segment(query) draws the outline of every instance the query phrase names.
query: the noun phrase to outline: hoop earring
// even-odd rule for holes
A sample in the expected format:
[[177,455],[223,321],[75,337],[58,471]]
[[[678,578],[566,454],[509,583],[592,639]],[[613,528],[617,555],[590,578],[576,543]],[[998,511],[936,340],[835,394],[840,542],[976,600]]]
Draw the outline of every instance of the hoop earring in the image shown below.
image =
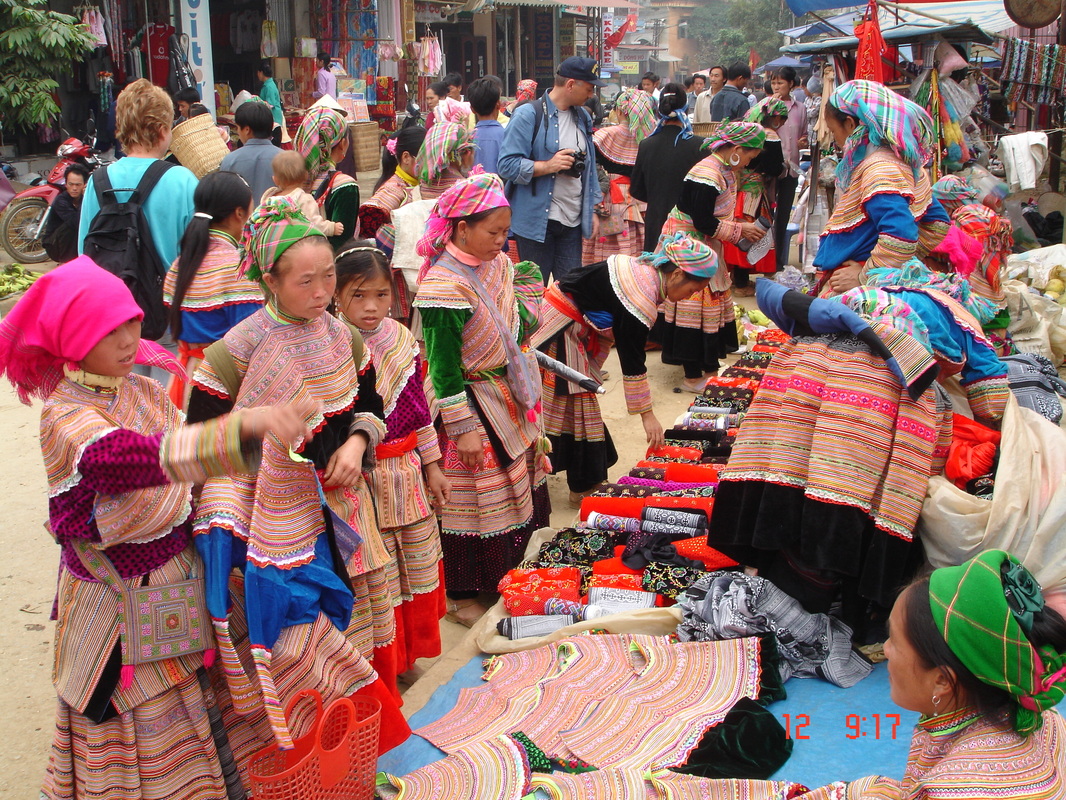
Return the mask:
[[734,166],[738,166],[741,161],[739,154],[734,152],[731,156],[729,160],[730,165]]
[[934,694],[931,699],[934,709],[938,709],[940,703],[940,699],[938,695]]

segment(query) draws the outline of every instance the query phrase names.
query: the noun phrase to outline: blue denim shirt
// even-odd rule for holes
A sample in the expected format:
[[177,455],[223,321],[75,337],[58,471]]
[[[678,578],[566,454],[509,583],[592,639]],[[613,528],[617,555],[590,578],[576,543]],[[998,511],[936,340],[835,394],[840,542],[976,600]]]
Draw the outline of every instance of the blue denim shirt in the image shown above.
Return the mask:
[[[497,165],[498,175],[507,182],[508,197],[512,207],[512,231],[515,235],[542,242],[545,238],[555,180],[555,173],[533,178],[534,162],[550,160],[559,149],[558,110],[546,93],[547,121],[546,130],[543,119],[535,135],[533,129],[540,100],[522,105],[514,111],[505,131]],[[591,119],[586,109],[580,106],[578,129],[583,132],[588,156],[582,181],[583,197],[581,225],[583,236],[587,238],[592,236],[593,208],[602,198],[596,174],[595,150],[591,134]]]

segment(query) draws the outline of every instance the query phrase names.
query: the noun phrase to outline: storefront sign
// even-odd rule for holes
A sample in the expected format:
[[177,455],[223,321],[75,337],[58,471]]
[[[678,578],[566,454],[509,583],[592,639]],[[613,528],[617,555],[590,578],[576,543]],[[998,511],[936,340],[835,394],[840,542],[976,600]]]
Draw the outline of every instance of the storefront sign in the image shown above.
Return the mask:
[[575,43],[576,41],[576,19],[571,16],[563,16],[559,21],[559,57],[560,61],[576,55]]
[[189,37],[188,54],[189,65],[197,83],[197,87],[204,105],[213,112],[215,111],[215,98],[209,0],[182,0],[181,4],[182,31]]
[[550,81],[556,70],[554,46],[554,10],[537,10],[533,16],[533,47],[534,69],[538,79]]
[[[614,30],[613,14],[605,12],[602,16],[602,40],[607,40]],[[608,67],[614,65],[614,54],[613,49],[604,46],[601,58],[601,67]]]
[[635,75],[640,74],[640,62],[632,61],[619,61],[614,64],[621,69],[621,74],[626,75]]

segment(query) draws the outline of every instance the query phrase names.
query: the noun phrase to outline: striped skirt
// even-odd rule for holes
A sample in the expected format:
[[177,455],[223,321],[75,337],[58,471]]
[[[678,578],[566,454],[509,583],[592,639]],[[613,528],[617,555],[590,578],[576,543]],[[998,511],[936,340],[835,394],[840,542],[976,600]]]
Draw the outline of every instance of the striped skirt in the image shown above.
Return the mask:
[[859,340],[846,334],[795,338],[775,354],[742,425],[716,496],[709,543],[752,566],[766,565],[766,554],[779,550],[811,570],[858,580],[865,597],[889,603],[906,576],[914,532],[930,476],[939,472],[950,433],[950,411],[932,388],[913,401],[884,363]]

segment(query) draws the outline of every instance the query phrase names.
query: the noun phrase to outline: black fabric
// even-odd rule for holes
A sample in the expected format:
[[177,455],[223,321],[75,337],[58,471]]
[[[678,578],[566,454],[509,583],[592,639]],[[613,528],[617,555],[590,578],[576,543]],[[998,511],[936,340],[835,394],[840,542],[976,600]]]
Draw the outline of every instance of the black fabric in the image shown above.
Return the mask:
[[662,346],[661,360],[665,364],[675,366],[685,366],[685,376],[692,379],[702,377],[703,372],[717,372],[721,366],[721,359],[740,348],[735,322],[728,322],[716,333],[708,334],[696,329],[684,328],[666,323],[661,313],[648,339],[658,341]]
[[716,779],[734,778],[766,780],[785,764],[791,756],[794,744],[781,724],[776,715],[749,698],[743,698],[737,702],[720,723],[708,729],[683,766],[673,768],[674,772]]
[[678,202],[685,176],[706,154],[700,150],[704,140],[698,136],[682,139],[677,138],[682,130],[679,126],[667,125],[651,136],[644,139],[638,146],[637,159],[632,171],[630,191],[635,199],[648,203],[644,216],[645,233],[643,246],[646,251],[654,250],[668,215]]
[[634,166],[617,162],[604,155],[600,148],[596,146],[596,155],[597,165],[603,167],[606,172],[613,175],[621,175],[627,177],[632,177]]
[[683,183],[677,206],[678,210],[690,216],[696,230],[708,237],[714,237],[721,222],[715,214],[715,208],[720,192],[708,183],[686,180]]
[[[168,315],[163,302],[163,283],[169,265],[163,264],[153,240],[151,229],[142,207],[162,176],[174,165],[156,159],[147,169],[135,188],[112,187],[105,167],[94,175],[93,182],[100,210],[90,223],[82,247],[83,253],[101,267],[116,275],[124,281],[144,314],[141,336],[146,339],[157,340],[167,331]],[[130,198],[121,204],[116,198],[117,191],[132,191]]]
[[551,456],[552,474],[557,474],[565,471],[569,491],[577,493],[584,493],[597,486],[606,479],[609,468],[618,462],[618,454],[609,430],[604,427],[604,441],[577,440],[572,434],[548,435],[552,448]]
[[780,139],[772,140],[768,138],[765,142],[761,151],[748,165],[748,169],[757,173],[769,179],[779,178],[784,170],[785,162],[782,146]]
[[[914,574],[915,561],[921,552],[920,545],[878,530],[868,516],[858,508],[825,502],[806,497],[802,488],[752,481],[723,481],[718,485],[707,544],[743,564],[762,570],[771,570],[783,552],[812,571],[829,573],[847,583],[854,583],[860,596],[888,606],[893,603],[898,592]],[[794,586],[785,588],[779,575],[770,579],[802,603],[811,613],[824,613],[824,591],[818,588],[806,595]]]

